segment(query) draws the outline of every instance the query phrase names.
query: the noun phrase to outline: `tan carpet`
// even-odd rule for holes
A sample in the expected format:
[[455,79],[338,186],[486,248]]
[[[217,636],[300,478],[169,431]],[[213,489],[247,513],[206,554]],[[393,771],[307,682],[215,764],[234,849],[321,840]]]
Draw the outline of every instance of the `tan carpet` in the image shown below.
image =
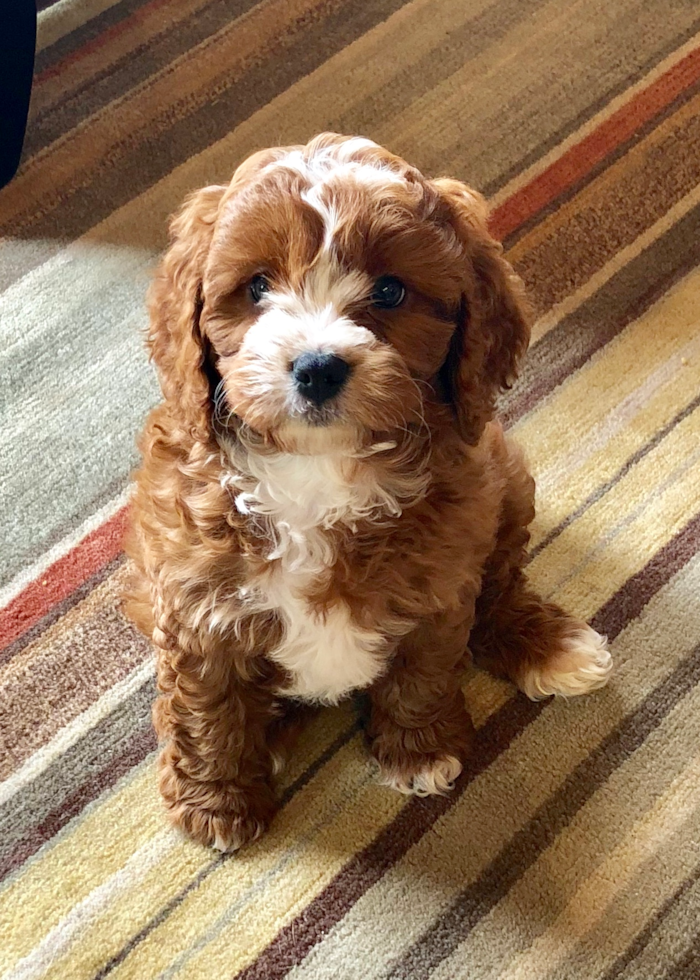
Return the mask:
[[[175,978],[293,980],[696,980],[700,973],[700,331],[700,10],[692,0],[61,0],[42,11],[33,108],[22,171],[0,197],[0,789],[0,977],[72,980]],[[607,691],[579,701],[532,704],[509,687],[474,671],[464,689],[479,728],[476,752],[450,797],[408,801],[375,783],[351,705],[325,711],[306,733],[280,788],[285,803],[269,835],[236,857],[221,857],[180,839],[164,822],[153,781],[152,657],[118,612],[125,497],[136,429],[158,393],[140,344],[147,273],[164,241],[166,218],[189,188],[226,177],[251,149],[330,129],[371,135],[430,173],[465,177],[492,198],[493,226],[528,285],[539,315],[523,379],[503,403],[504,418],[527,449],[540,486],[530,573],[543,592],[588,618],[611,638],[617,670]]]

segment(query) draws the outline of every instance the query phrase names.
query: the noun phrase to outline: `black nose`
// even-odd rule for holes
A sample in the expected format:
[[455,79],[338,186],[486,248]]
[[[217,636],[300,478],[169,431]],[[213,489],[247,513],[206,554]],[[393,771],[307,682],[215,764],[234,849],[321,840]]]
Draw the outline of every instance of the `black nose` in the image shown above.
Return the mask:
[[292,372],[298,391],[316,405],[320,405],[338,393],[347,379],[350,368],[346,361],[333,354],[317,352],[307,352],[300,355],[292,364]]

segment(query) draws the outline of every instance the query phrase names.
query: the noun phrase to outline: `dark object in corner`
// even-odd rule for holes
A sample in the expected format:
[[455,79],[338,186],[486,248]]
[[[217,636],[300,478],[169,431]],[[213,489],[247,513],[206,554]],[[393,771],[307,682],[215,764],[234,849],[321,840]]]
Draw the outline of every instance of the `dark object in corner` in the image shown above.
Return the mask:
[[4,0],[0,5],[0,187],[6,185],[14,176],[19,165],[25,133],[31,92],[35,53],[37,14],[34,0]]

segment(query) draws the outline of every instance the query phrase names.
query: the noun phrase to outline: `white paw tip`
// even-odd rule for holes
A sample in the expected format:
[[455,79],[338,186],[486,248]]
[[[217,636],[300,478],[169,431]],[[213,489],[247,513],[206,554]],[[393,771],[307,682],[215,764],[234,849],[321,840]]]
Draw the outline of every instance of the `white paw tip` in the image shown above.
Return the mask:
[[455,756],[446,756],[438,759],[432,764],[422,769],[413,775],[383,773],[380,777],[380,782],[406,795],[426,796],[431,795],[444,795],[453,789],[455,780],[462,771],[462,764]]
[[230,845],[218,832],[212,846],[216,850],[222,853],[226,853],[229,851]]
[[569,697],[582,695],[598,689],[607,684],[612,667],[612,658],[607,646],[607,638],[599,634],[589,626],[583,626],[569,637],[563,644],[561,649],[544,668],[533,669],[524,677],[520,686],[524,693],[534,701],[554,695]]

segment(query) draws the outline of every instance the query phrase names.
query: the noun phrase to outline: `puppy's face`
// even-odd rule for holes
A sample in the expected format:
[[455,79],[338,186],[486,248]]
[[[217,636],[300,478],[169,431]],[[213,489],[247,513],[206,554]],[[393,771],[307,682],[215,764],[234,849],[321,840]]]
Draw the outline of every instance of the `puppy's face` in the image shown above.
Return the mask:
[[[301,148],[269,150],[254,156],[239,168],[228,187],[206,189],[206,201],[189,203],[200,215],[183,236],[207,240],[196,249],[197,319],[195,334],[205,347],[210,386],[214,378],[215,425],[237,421],[286,451],[315,452],[342,445],[357,449],[379,437],[420,425],[426,397],[447,402],[472,425],[491,397],[482,391],[485,372],[489,391],[503,384],[526,340],[527,328],[514,295],[508,269],[484,228],[485,209],[480,198],[454,182],[429,181],[399,158],[367,140],[324,136]],[[496,306],[503,323],[488,325]],[[500,362],[486,363],[498,347]]]

